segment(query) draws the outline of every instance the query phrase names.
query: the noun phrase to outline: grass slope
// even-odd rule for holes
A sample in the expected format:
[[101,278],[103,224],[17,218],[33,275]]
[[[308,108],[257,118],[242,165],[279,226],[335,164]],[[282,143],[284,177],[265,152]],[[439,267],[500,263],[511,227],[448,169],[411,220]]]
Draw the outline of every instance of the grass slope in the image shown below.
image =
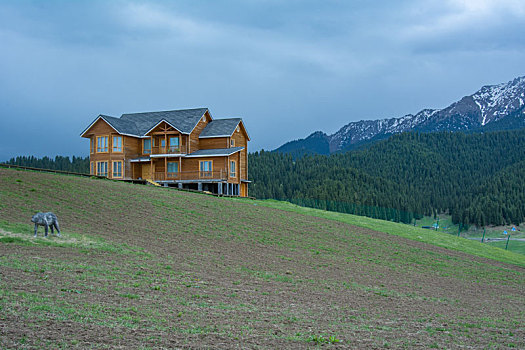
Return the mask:
[[[327,211],[299,206],[286,202],[271,200],[258,201],[259,205],[317,217],[341,222],[406,238],[427,243],[445,248],[459,251],[478,256],[514,264],[525,267],[525,256],[512,252],[475,241],[457,237],[438,231],[430,230],[403,224],[348,214]],[[511,242],[519,247],[521,242]],[[498,246],[506,247],[505,246],[498,243]]]
[[[323,344],[348,348],[418,347],[427,348],[525,348],[525,308],[523,263],[514,255],[502,254],[496,249],[475,256],[465,253],[485,246],[467,246],[461,239],[454,250],[425,243],[421,230],[357,217],[323,218],[323,213],[304,212],[299,208],[270,208],[265,205],[287,206],[263,201],[231,200],[203,195],[103,180],[0,169],[0,348],[104,348],[108,347],[141,348],[211,347],[218,348],[302,348]],[[41,210],[57,212],[64,237],[32,238],[31,214]]]

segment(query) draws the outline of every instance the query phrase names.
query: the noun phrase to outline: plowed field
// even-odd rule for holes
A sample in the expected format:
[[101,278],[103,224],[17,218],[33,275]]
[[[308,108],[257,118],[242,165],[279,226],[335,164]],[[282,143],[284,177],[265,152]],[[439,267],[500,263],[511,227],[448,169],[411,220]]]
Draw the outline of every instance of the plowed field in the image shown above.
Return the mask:
[[[525,348],[525,268],[496,261],[332,220],[264,207],[256,201],[236,201],[199,194],[86,178],[0,169],[0,348],[286,348],[298,349],[319,346],[330,348]],[[37,239],[32,238],[31,216],[37,211],[54,211],[60,220],[62,237],[43,238],[41,228]]]

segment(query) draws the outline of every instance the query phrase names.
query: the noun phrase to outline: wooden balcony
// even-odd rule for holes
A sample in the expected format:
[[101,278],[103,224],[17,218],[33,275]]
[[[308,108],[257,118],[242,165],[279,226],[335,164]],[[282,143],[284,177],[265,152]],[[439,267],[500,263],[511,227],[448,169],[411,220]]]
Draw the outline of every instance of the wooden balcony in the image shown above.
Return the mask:
[[165,147],[159,146],[153,146],[151,150],[151,154],[155,155],[156,154],[186,154],[187,152],[187,147],[177,146],[179,147],[169,146],[163,146]]
[[188,153],[188,145],[184,145],[182,146],[155,146],[151,147],[151,154],[184,154]]
[[225,170],[219,170],[217,171],[201,171],[179,172],[170,173],[160,172],[155,172],[153,181],[179,181],[202,180],[228,180],[228,172]]

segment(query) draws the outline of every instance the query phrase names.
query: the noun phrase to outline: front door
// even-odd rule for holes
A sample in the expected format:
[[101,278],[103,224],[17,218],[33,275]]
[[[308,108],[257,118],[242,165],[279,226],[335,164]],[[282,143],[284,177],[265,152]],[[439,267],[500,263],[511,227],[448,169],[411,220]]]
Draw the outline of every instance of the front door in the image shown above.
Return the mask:
[[142,178],[145,179],[152,179],[151,172],[151,164],[149,163],[145,164],[142,164]]

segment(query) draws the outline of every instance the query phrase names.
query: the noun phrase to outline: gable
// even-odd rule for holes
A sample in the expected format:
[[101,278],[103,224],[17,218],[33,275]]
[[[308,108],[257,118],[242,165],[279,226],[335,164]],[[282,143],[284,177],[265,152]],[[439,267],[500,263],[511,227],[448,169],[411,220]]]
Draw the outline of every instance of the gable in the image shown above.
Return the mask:
[[145,136],[151,135],[159,132],[166,133],[164,132],[175,133],[180,133],[182,132],[166,121],[162,120],[159,122],[149,130],[145,133]]
[[245,127],[244,122],[241,120],[240,126],[242,131],[244,134],[247,140],[250,141],[250,137],[248,133],[246,128]]
[[92,136],[92,135],[107,134],[116,132],[118,133],[119,132],[106,121],[101,117],[99,116],[81,135],[81,137],[85,137],[88,138]]

